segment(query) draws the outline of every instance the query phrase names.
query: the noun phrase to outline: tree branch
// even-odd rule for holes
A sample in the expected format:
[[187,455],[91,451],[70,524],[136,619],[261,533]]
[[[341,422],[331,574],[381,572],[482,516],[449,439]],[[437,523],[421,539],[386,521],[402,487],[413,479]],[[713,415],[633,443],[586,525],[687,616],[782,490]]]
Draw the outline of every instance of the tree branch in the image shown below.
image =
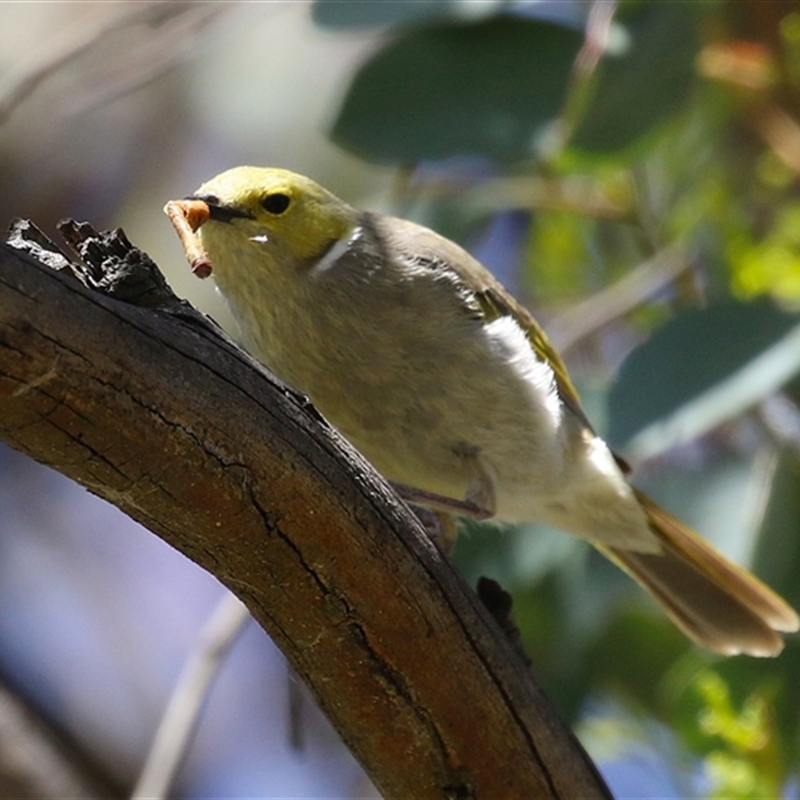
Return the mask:
[[[590,760],[534,682],[531,673],[445,557],[430,542],[413,516],[365,461],[325,423],[306,399],[282,384],[195,313],[176,302],[149,309],[116,300],[8,246],[0,245],[0,438],[107,499],[217,577],[237,594],[285,654],[384,796],[411,798],[606,798],[610,797]],[[89,283],[102,285],[102,277],[84,271]]]

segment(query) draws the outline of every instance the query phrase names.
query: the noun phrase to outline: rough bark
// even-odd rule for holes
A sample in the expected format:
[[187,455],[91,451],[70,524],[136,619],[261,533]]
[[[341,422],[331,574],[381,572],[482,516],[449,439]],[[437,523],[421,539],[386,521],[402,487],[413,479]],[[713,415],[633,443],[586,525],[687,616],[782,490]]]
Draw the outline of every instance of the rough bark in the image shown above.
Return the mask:
[[[535,683],[532,674],[446,558],[432,545],[416,520],[369,465],[331,429],[304,398],[283,385],[186,306],[167,300],[160,307],[146,308],[117,300],[74,279],[58,258],[48,266],[5,245],[0,245],[0,438],[113,503],[229,586],[245,603],[306,683],[383,795],[388,798],[561,798],[567,800],[610,797],[590,760]],[[88,282],[100,286],[104,276],[90,274]]]

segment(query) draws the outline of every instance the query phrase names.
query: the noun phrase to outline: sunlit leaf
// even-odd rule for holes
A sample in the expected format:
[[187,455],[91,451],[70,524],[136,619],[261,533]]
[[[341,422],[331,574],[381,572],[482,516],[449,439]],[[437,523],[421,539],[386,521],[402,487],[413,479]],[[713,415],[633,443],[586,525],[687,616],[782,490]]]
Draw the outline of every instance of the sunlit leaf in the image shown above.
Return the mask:
[[800,204],[789,203],[784,207],[778,210],[770,230],[757,241],[749,241],[749,237],[741,233],[728,244],[727,256],[733,272],[735,289],[744,296],[752,296],[768,292],[778,298],[795,301],[800,297]]
[[716,800],[733,797],[750,798],[779,797],[784,778],[774,722],[765,695],[751,691],[738,709],[733,702],[729,686],[718,672],[707,669],[696,676],[694,686],[702,701],[702,707],[697,717],[700,733],[706,737],[711,748],[703,762],[711,784],[710,797]]

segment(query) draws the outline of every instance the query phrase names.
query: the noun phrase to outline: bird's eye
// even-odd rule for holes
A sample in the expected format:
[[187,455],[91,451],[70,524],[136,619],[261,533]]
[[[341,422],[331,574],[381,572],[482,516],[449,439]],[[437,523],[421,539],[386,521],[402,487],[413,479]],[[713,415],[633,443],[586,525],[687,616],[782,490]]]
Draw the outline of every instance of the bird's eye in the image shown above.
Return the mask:
[[286,211],[290,204],[290,199],[287,195],[280,193],[275,193],[266,196],[261,201],[262,207],[268,212],[275,215],[280,215]]

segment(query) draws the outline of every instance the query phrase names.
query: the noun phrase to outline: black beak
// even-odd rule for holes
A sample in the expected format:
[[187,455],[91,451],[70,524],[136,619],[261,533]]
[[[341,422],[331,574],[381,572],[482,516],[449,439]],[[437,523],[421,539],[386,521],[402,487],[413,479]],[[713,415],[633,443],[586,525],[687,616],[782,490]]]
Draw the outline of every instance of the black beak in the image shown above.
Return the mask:
[[252,215],[248,213],[232,207],[222,205],[218,197],[208,194],[206,195],[193,195],[183,199],[190,200],[199,200],[205,202],[209,209],[210,215],[210,219],[230,224],[236,218],[241,218],[252,219]]

